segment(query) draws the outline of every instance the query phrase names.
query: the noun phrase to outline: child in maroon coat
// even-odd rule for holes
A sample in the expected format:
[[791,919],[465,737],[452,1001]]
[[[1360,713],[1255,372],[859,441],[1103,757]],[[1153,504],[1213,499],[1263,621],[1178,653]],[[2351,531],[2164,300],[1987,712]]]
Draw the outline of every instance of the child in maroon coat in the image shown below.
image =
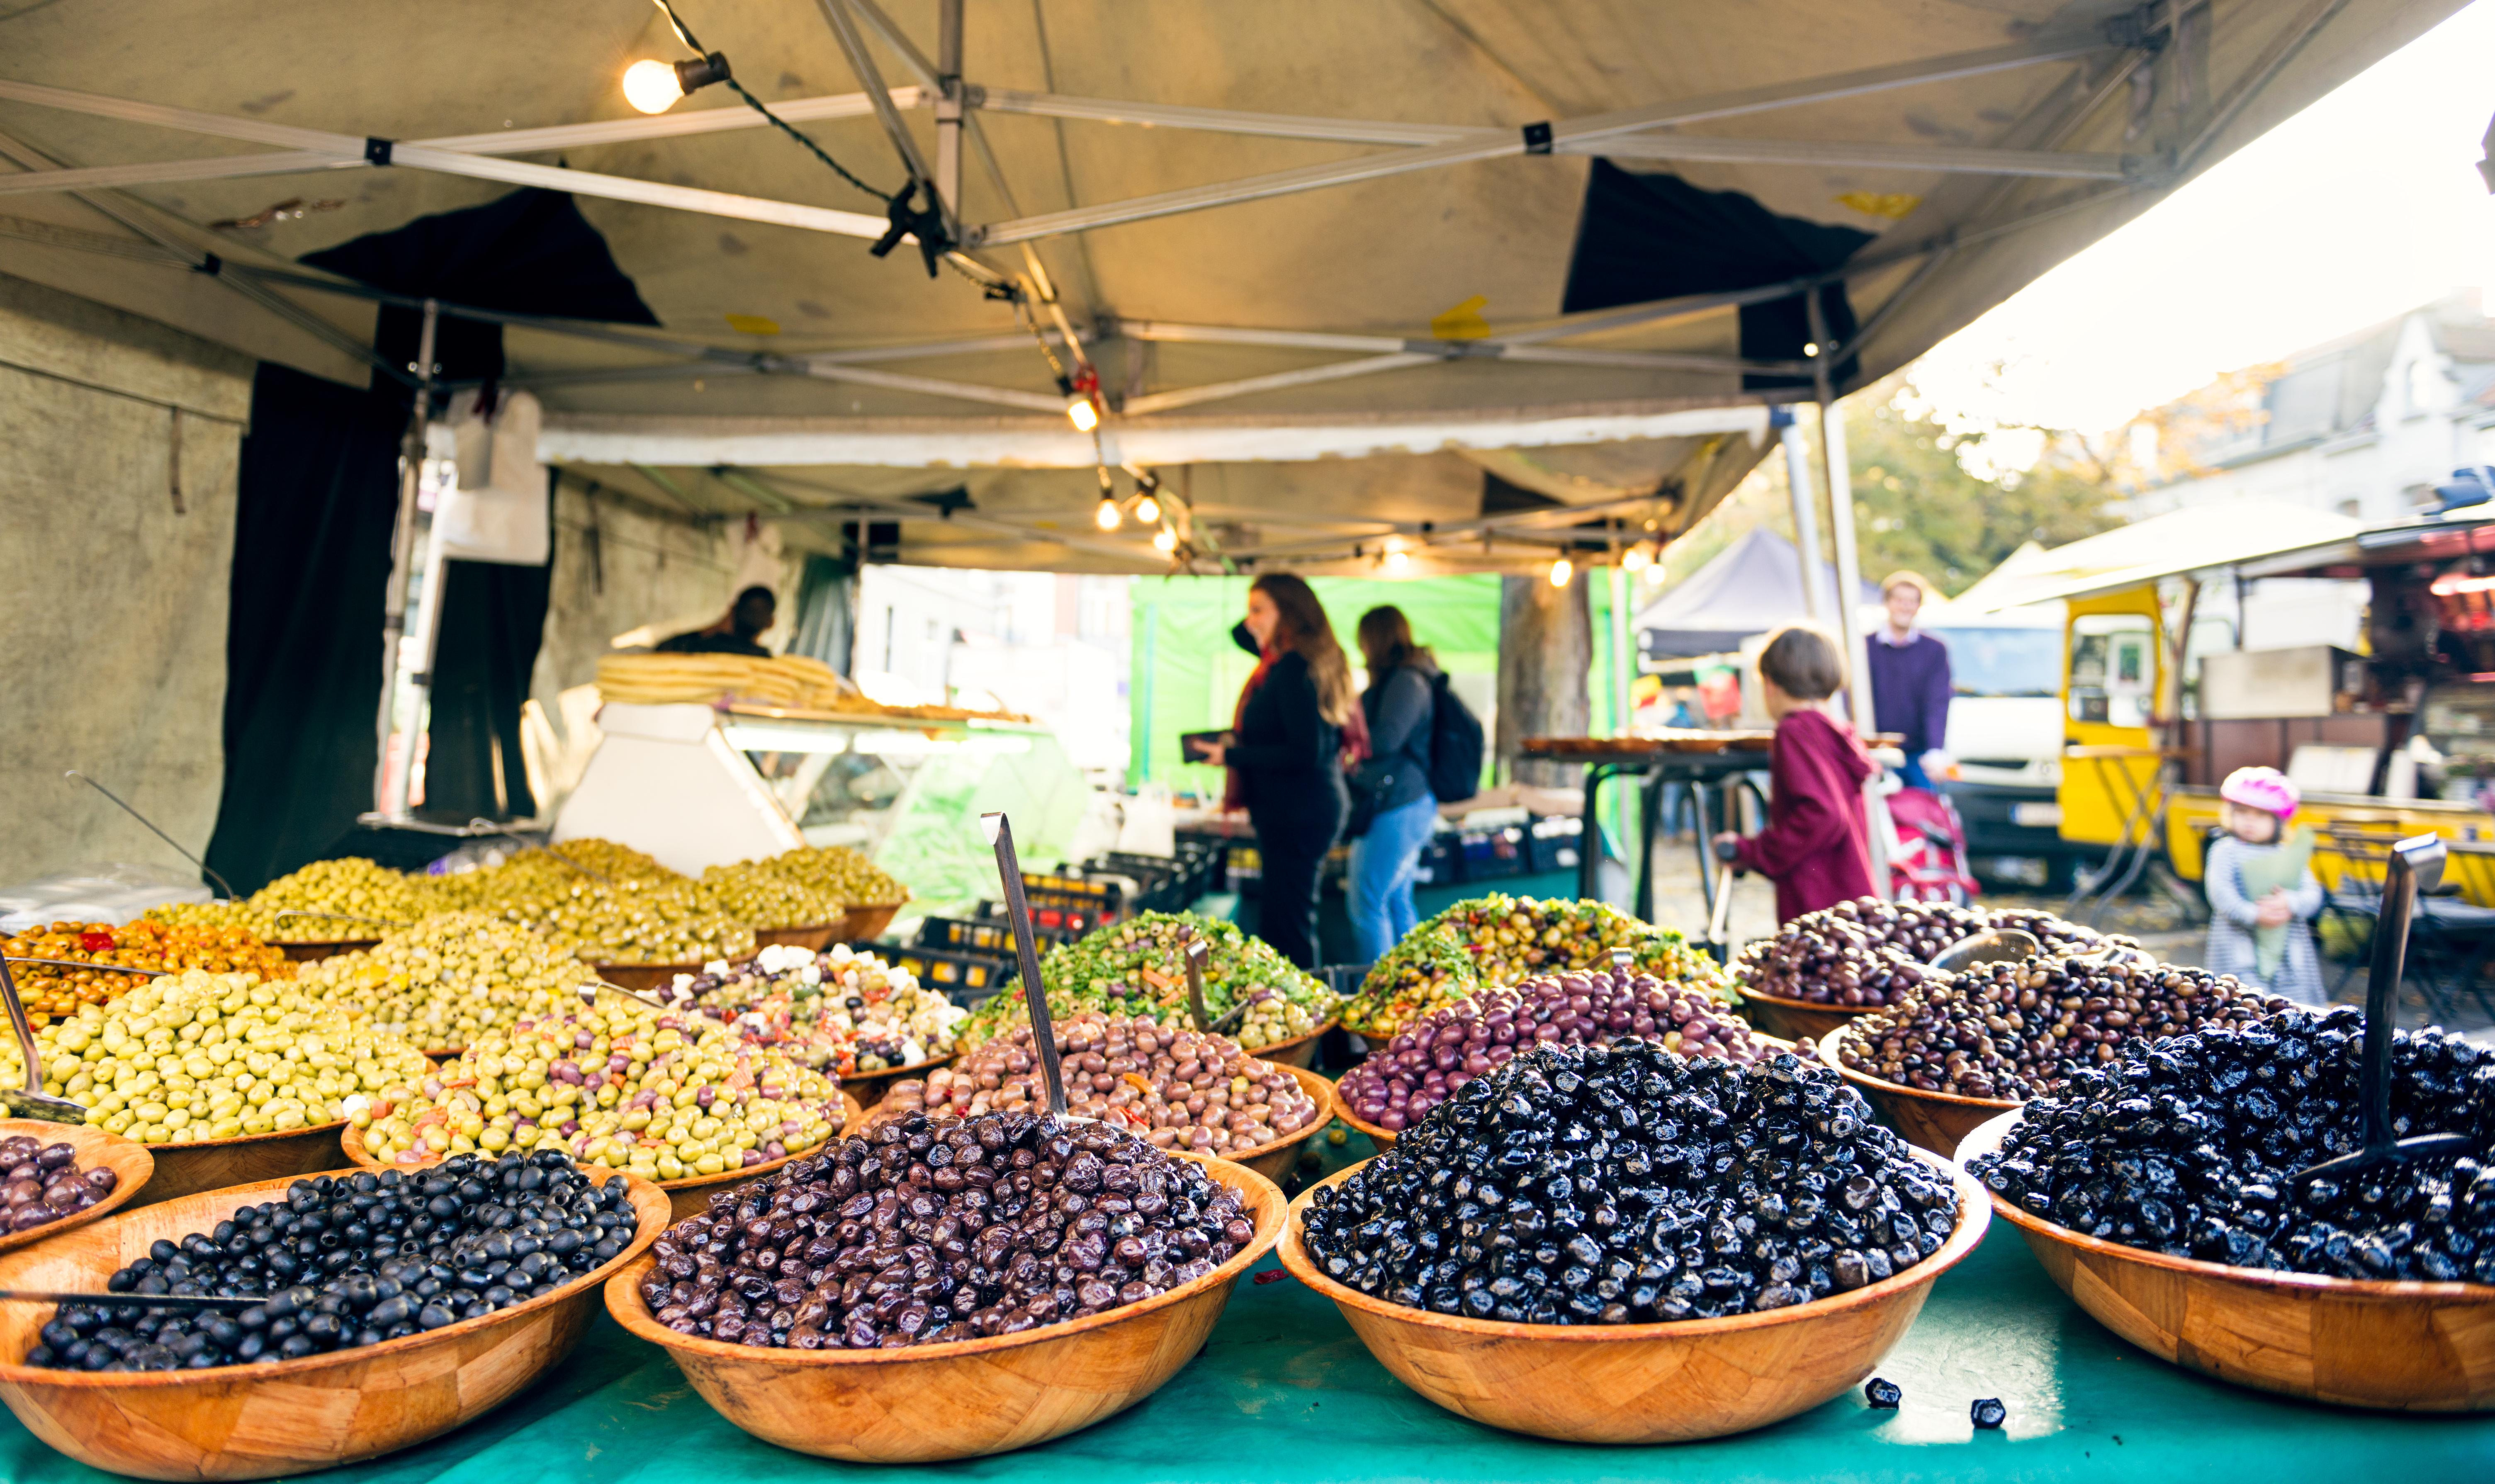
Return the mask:
[[1776,726],[1771,753],[1769,820],[1762,832],[1746,839],[1730,832],[1715,837],[1716,854],[1741,869],[1761,872],[1774,881],[1779,921],[1874,893],[1863,786],[1876,769],[1851,726],[1833,715],[1830,700],[1843,682],[1843,667],[1836,643],[1815,626],[1790,625],[1772,634],[1759,660],[1764,707]]

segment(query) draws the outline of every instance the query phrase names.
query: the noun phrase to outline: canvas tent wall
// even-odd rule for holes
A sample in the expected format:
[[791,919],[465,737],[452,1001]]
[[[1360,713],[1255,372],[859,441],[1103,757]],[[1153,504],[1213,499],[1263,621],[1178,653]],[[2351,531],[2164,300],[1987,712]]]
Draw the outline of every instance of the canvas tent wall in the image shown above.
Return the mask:
[[[1641,653],[1649,662],[1730,652],[1739,648],[1744,639],[1807,616],[1801,559],[1793,542],[1771,531],[1753,528],[1703,567],[1634,615]],[[1833,567],[1820,563],[1818,591],[1823,594],[1838,591]],[[1858,586],[1864,602],[1878,602],[1877,584],[1865,581]]]

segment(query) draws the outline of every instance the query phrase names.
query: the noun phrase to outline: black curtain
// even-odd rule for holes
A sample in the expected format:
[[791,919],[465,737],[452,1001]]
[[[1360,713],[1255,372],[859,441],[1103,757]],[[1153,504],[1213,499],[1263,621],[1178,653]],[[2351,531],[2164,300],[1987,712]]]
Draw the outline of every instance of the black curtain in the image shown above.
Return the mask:
[[397,497],[397,450],[404,416],[385,399],[275,364],[262,363],[256,375],[250,428],[239,450],[237,527],[231,577],[223,796],[206,860],[244,893],[319,856],[371,807],[381,679],[381,629]]
[[[1776,214],[1742,193],[1703,191],[1673,175],[1632,173],[1598,158],[1593,164],[1562,308],[1564,313],[1752,288],[1817,273],[1839,265],[1872,238],[1867,232]],[[1798,294],[1740,309],[1740,353],[1745,359],[1799,360],[1810,339],[1806,302]],[[1858,325],[1841,283],[1821,291],[1829,336],[1839,344],[1851,337]],[[1744,390],[1810,386],[1809,377],[1750,373],[1743,378]],[[1860,362],[1851,357],[1831,372],[1840,390],[1857,372]]]

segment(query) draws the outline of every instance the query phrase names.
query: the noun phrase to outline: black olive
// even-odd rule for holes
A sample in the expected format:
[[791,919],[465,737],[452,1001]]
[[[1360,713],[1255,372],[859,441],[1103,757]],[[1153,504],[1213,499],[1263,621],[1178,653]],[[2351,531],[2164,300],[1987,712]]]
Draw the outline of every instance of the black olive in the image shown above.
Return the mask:
[[1894,1409],[1899,1407],[1902,1397],[1902,1390],[1896,1383],[1876,1376],[1865,1384],[1864,1391],[1867,1404],[1873,1409]]

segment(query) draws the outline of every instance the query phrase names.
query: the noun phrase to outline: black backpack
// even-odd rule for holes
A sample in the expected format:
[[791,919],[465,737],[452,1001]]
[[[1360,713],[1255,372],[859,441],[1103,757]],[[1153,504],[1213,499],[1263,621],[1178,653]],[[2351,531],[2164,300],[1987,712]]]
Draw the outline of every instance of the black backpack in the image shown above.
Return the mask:
[[1458,802],[1477,795],[1485,755],[1485,735],[1481,723],[1452,691],[1448,678],[1442,671],[1432,678],[1432,703],[1428,782],[1432,794],[1441,803]]

